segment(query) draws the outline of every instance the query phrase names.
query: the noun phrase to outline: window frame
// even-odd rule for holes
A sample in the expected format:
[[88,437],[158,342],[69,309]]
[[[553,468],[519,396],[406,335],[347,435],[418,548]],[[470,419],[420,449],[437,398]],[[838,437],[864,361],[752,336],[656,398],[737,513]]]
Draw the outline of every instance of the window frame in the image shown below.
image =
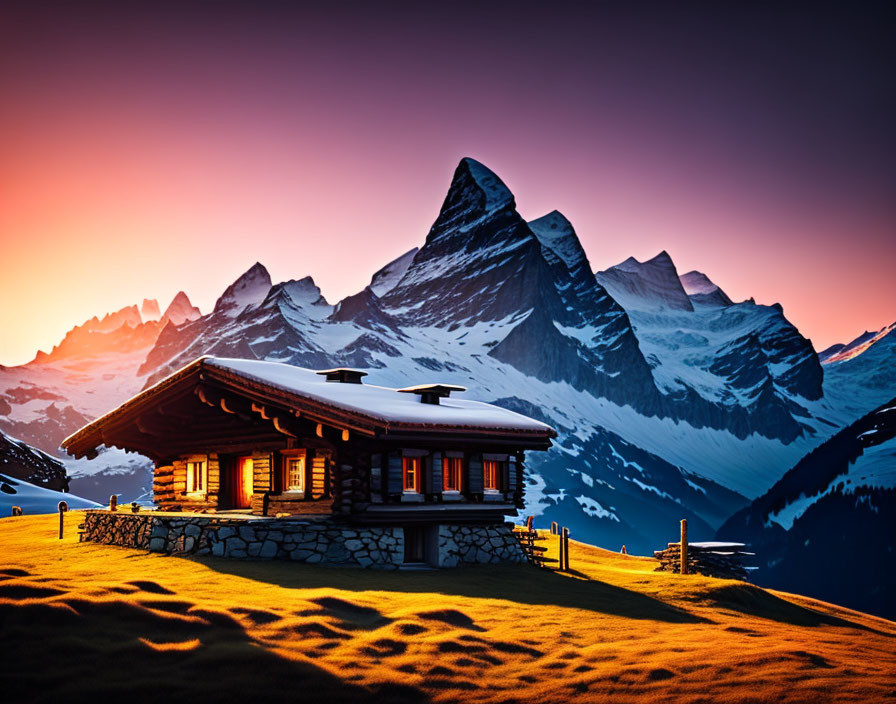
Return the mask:
[[[402,458],[402,494],[409,495],[417,495],[422,494],[422,484],[423,456],[412,456],[404,455]],[[411,475],[414,479],[413,488],[408,488],[408,479]]]
[[[487,494],[501,494],[504,490],[502,486],[502,482],[505,462],[500,460],[483,458],[483,491]],[[494,479],[493,486],[489,486],[489,474],[488,467],[492,466],[494,474]]]
[[[463,490],[464,459],[460,456],[450,456],[446,454],[442,456],[442,494],[461,494]],[[447,488],[449,483],[448,478],[453,475],[456,480],[454,488]]]
[[[281,451],[281,479],[282,483],[281,494],[287,494],[292,497],[304,497],[307,493],[307,479],[308,460],[306,451],[304,450]],[[301,461],[301,489],[292,489],[290,482],[290,463],[294,461]]]
[[[185,495],[196,497],[205,497],[208,493],[208,457],[203,455],[201,456],[191,456],[185,459],[186,476],[185,479]],[[196,487],[195,465],[200,465],[198,475],[200,487]]]

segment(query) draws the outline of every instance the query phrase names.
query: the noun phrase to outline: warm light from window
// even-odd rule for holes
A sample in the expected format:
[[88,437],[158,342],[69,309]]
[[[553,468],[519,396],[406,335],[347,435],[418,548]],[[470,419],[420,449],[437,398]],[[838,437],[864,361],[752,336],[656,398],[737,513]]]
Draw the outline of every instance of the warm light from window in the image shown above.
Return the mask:
[[461,491],[462,463],[462,458],[458,457],[445,457],[443,460],[443,491]]
[[206,479],[206,461],[188,461],[187,466],[186,489],[187,493],[198,493],[205,491]]
[[486,460],[483,462],[484,480],[484,489],[487,491],[500,491],[501,463],[493,460]]
[[403,491],[410,493],[419,493],[421,485],[421,470],[422,462],[420,457],[403,457]]
[[286,460],[286,473],[287,485],[286,490],[292,492],[304,492],[305,486],[305,457],[288,457]]

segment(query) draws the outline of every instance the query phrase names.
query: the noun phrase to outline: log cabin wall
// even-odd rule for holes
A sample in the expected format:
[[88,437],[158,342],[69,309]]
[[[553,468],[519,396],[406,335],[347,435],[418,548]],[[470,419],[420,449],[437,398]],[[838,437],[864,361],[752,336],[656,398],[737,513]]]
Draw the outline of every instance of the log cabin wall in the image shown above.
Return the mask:
[[161,507],[172,504],[175,498],[174,481],[174,466],[170,464],[162,464],[156,466],[154,470],[153,487],[153,492],[154,502]]
[[206,501],[207,507],[217,507],[219,503],[220,483],[221,476],[219,456],[216,453],[212,453],[207,456],[207,499]]

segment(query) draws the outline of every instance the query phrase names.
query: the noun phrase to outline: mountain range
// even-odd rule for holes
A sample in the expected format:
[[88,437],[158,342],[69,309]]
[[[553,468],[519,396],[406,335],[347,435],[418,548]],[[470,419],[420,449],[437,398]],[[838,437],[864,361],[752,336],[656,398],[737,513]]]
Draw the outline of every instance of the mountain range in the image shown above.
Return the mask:
[[[528,222],[517,211],[514,196],[499,177],[479,162],[466,158],[457,165],[440,212],[422,244],[381,267],[363,290],[332,305],[309,276],[275,284],[264,266],[257,262],[224,291],[211,311],[203,316],[181,292],[161,316],[151,300],[74,328],[57,347],[24,366],[0,369],[0,429],[52,453],[66,434],[202,354],[274,360],[314,368],[344,365],[365,369],[371,383],[393,386],[435,381],[468,386],[468,396],[523,412],[552,424],[560,434],[551,452],[530,458],[526,513],[568,525],[578,540],[645,553],[674,538],[678,519],[690,518],[694,539],[710,539],[732,515],[749,510],[812,450],[896,395],[894,325],[820,354],[785,316],[782,306],[733,301],[708,275],[694,270],[680,276],[668,252],[641,263],[633,258],[596,273],[570,221],[556,210]],[[116,486],[138,495],[150,486],[146,461],[111,449],[92,463],[67,461],[73,489],[103,502]]]

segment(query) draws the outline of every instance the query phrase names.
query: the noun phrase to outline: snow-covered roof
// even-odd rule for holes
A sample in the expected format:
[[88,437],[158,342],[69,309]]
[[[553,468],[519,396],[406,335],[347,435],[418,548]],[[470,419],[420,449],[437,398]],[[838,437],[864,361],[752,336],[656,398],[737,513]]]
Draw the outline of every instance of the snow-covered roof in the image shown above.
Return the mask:
[[327,381],[314,371],[283,363],[266,361],[207,357],[202,361],[205,366],[224,370],[298,396],[378,420],[386,424],[423,425],[435,429],[439,427],[462,427],[535,432],[553,436],[555,432],[550,426],[528,417],[487,403],[452,397],[442,399],[438,405],[421,403],[417,397],[392,388],[366,384],[349,384]]
[[557,432],[546,424],[515,412],[482,402],[451,397],[441,399],[439,404],[424,403],[417,397],[393,388],[366,384],[328,381],[316,371],[278,362],[227,358],[201,357],[64,439],[61,446],[76,456],[88,455],[104,441],[104,428],[129,423],[128,418],[137,417],[169,392],[176,396],[185,385],[209,383],[293,412],[298,416],[343,427],[356,427],[369,434],[386,437],[391,433],[468,435],[482,439],[518,437],[520,449],[546,449]]

